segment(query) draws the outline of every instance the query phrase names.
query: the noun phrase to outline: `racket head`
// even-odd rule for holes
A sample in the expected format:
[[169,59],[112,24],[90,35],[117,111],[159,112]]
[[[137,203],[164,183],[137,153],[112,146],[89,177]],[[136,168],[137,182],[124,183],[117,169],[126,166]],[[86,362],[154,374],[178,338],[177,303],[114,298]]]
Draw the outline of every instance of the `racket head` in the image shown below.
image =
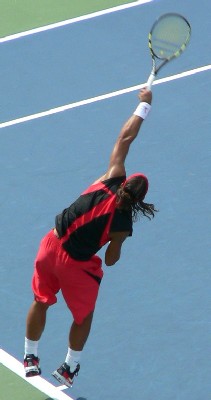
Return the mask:
[[149,34],[149,47],[152,57],[152,58],[156,58],[161,60],[168,61],[175,57],[177,57],[184,51],[186,47],[189,42],[191,34],[191,28],[190,24],[186,18],[179,14],[175,13],[169,13],[161,16],[157,19],[153,25]]

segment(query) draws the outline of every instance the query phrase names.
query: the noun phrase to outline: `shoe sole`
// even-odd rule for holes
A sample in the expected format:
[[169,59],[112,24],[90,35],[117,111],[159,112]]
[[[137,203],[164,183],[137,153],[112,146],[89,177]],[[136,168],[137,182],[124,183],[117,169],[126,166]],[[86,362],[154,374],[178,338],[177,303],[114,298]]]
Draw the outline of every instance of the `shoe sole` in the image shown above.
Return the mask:
[[41,375],[41,370],[40,368],[37,370],[33,370],[25,371],[25,376],[27,377],[31,377]]
[[56,380],[65,385],[68,387],[72,387],[73,383],[73,382],[71,383],[66,380],[63,376],[59,374],[57,370],[53,372],[52,375]]

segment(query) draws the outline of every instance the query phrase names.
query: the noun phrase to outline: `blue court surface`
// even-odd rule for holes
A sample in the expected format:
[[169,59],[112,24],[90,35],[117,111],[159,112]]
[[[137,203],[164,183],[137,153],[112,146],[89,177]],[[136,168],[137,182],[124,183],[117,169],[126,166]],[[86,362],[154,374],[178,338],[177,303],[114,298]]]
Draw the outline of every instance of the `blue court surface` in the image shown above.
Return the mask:
[[[124,245],[120,262],[112,268],[106,268],[96,308],[92,330],[81,360],[81,370],[72,388],[64,392],[75,400],[209,400],[211,396],[211,367],[210,348],[211,326],[210,266],[211,128],[211,17],[211,3],[207,1],[156,0],[149,3],[103,15],[2,43],[1,48],[0,102],[1,106],[0,126],[1,224],[0,256],[1,300],[1,348],[22,362],[25,331],[25,318],[32,300],[31,281],[34,260],[41,237],[54,226],[54,216],[70,204],[89,184],[105,172],[113,145],[122,125],[133,112],[137,104],[138,85],[146,83],[151,67],[147,36],[153,22],[161,14],[173,11],[188,17],[192,27],[191,42],[184,54],[164,68],[158,78],[159,82],[153,86],[153,103],[152,110],[127,158],[127,173],[142,171],[149,176],[150,188],[146,201],[154,203],[159,210],[153,221],[142,220],[134,225],[133,237],[128,239]],[[55,385],[51,372],[60,365],[66,354],[69,327],[72,319],[60,295],[57,304],[49,310],[46,328],[40,343],[39,351],[44,379]],[[130,91],[103,99],[92,99],[134,86]],[[191,70],[191,75],[162,82],[162,78],[178,75]],[[65,111],[59,112],[58,107],[77,103],[83,102]],[[41,117],[40,113],[55,109],[57,110]],[[29,121],[18,119],[32,115]]]

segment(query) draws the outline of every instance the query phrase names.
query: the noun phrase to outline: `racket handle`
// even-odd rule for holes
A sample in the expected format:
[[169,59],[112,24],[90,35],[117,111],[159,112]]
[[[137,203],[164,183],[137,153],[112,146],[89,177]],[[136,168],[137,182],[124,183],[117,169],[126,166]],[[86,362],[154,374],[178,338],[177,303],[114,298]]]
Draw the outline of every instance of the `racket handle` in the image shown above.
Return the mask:
[[152,71],[148,79],[147,83],[146,87],[147,85],[148,90],[151,90],[151,87],[155,78],[155,73],[153,72]]

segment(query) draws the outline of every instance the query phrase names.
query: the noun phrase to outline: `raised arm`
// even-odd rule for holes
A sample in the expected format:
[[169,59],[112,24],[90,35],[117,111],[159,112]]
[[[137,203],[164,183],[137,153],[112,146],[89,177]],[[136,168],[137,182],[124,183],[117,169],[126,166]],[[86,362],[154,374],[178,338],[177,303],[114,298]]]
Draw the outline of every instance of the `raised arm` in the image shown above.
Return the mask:
[[150,109],[150,105],[152,100],[152,92],[145,88],[140,91],[138,96],[140,100],[140,103],[134,113],[123,126],[118,137],[111,154],[108,169],[105,175],[99,179],[107,179],[113,177],[125,175],[125,160],[129,150],[131,144],[137,136],[139,132],[141,126],[144,119],[147,115]]

